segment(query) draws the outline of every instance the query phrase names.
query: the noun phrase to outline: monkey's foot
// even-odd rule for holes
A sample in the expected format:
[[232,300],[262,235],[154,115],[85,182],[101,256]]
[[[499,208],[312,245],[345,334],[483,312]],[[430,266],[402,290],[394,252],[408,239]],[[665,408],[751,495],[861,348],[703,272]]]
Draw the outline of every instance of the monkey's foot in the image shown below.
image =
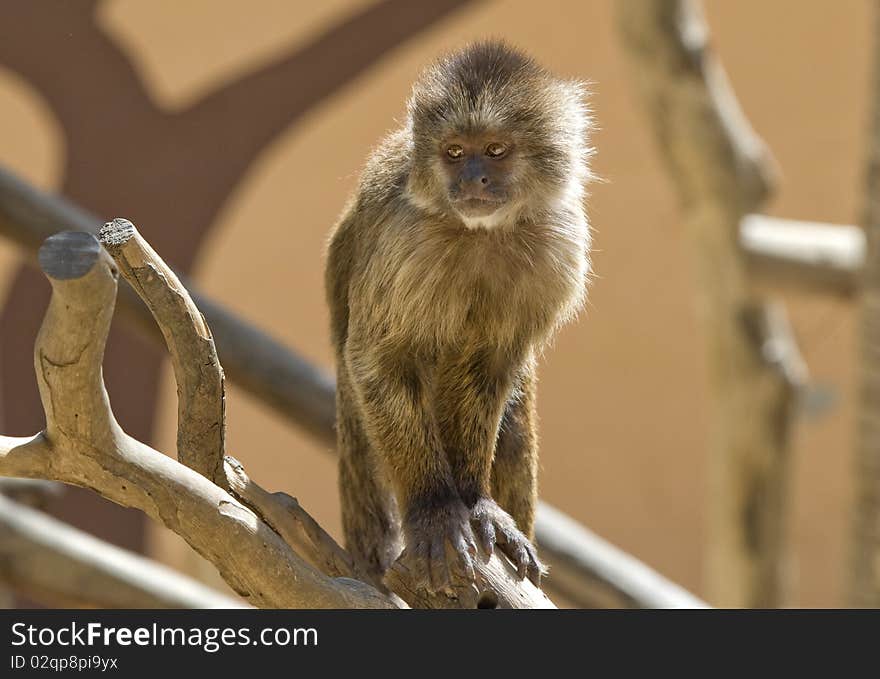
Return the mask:
[[546,567],[539,561],[535,548],[527,537],[519,530],[514,519],[492,499],[487,497],[478,500],[471,511],[471,522],[481,546],[489,556],[493,553],[495,545],[512,561],[520,578],[528,577],[535,585],[540,586],[541,578],[547,571]]
[[469,512],[462,502],[457,499],[446,505],[426,511],[418,511],[404,521],[405,548],[392,567],[404,575],[417,586],[432,592],[446,592],[452,594],[452,579],[475,582],[474,559],[478,550],[469,521]]

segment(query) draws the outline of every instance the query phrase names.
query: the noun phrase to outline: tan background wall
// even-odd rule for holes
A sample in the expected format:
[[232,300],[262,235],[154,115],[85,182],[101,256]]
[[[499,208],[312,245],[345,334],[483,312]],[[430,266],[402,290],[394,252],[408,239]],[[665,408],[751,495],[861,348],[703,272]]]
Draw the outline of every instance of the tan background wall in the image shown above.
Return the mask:
[[[596,231],[595,280],[588,309],[578,324],[563,330],[541,369],[542,491],[545,498],[682,584],[700,593],[704,537],[706,420],[709,412],[701,332],[693,299],[693,261],[677,219],[674,198],[633,95],[613,25],[611,0],[494,1],[473,4],[406,43],[282,135],[254,165],[229,200],[198,259],[194,277],[202,289],[330,370],[331,358],[321,283],[324,240],[370,148],[402,115],[407,90],[419,67],[438,53],[478,36],[501,36],[525,48],[558,74],[594,80],[593,106],[598,120],[596,169],[605,181],[594,186],[590,210]],[[708,18],[723,60],[747,115],[776,155],[784,180],[768,211],[776,215],[849,223],[858,221],[865,124],[870,7],[867,0],[755,0],[739,1],[708,1]],[[101,26],[124,47],[157,104],[172,110],[336,22],[367,0],[336,0],[321,3],[263,0],[248,2],[110,0],[101,7]],[[798,431],[793,492],[793,605],[839,605],[843,574],[853,426],[853,315],[845,303],[818,298],[788,298],[789,308],[815,383],[834,389],[837,399],[831,411],[801,421]],[[290,490],[335,534],[340,528],[332,457],[233,386],[229,390],[229,451],[246,462],[250,474],[269,488]],[[64,151],[52,114],[29,85],[0,65],[0,162],[47,189],[56,186]],[[170,373],[166,369],[156,444],[165,451],[174,449],[175,399]],[[180,565],[185,551],[155,530],[150,541],[154,552]],[[19,255],[0,240],[0,297],[4,292]],[[138,225],[149,238],[150,224]]]

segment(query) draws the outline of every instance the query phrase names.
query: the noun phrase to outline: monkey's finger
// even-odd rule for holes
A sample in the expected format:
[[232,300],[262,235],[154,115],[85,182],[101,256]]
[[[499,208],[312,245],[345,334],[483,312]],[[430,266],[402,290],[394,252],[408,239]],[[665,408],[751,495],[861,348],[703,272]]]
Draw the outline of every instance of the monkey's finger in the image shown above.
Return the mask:
[[470,556],[476,556],[478,551],[474,533],[470,526],[466,524],[464,527],[465,529],[463,532],[462,541],[465,549]]
[[529,558],[527,550],[524,545],[520,545],[515,548],[515,556],[514,561],[516,565],[518,577],[523,580],[526,577],[529,564]]
[[458,545],[455,545],[458,566],[463,576],[470,582],[474,582],[476,579],[475,570],[471,552],[467,547],[464,540],[460,540]]
[[538,558],[535,550],[533,546],[529,545],[527,549],[529,558],[528,573],[527,573],[529,580],[533,582],[536,586],[540,587],[542,578],[547,572],[547,568]]
[[528,567],[527,572],[528,579],[537,587],[541,587],[542,578],[546,572],[545,566],[537,561],[531,561]]
[[540,588],[542,576],[547,572],[545,567],[538,558],[535,550],[531,543],[526,541],[513,544],[510,557],[517,567],[517,571],[520,578],[528,577],[531,582]]
[[496,533],[494,525],[491,521],[483,519],[475,521],[475,534],[488,558],[493,554],[496,541]]
[[516,529],[511,529],[503,525],[498,525],[493,527],[493,534],[495,538],[495,544],[497,544],[503,553],[507,555],[510,559],[515,559],[515,550],[518,545],[522,544],[525,540],[524,536],[518,535]]
[[516,568],[518,576],[522,579],[526,577],[529,561],[529,554],[526,545],[525,538],[520,539],[509,531],[502,529],[498,535],[498,545],[501,552],[507,556]]

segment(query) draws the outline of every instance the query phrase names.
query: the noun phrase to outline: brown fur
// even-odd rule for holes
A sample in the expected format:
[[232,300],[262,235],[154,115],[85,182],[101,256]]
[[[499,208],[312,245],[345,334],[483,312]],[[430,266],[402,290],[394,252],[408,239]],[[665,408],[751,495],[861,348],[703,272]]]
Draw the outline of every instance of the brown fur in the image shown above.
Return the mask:
[[[436,62],[415,84],[406,124],[383,141],[368,161],[357,193],[331,235],[326,276],[338,373],[337,401],[344,530],[349,549],[378,583],[406,545],[401,562],[432,589],[447,584],[450,568],[470,573],[476,540],[489,550],[497,543],[525,574],[536,577],[541,567],[525,534],[532,536],[536,497],[537,452],[534,408],[535,358],[560,324],[573,317],[583,301],[589,266],[589,231],[583,207],[583,187],[588,178],[587,117],[581,85],[554,79],[528,58],[500,43],[480,43]],[[513,151],[501,162],[478,159],[492,173],[490,188],[504,197],[504,207],[491,217],[468,219],[454,207],[456,167],[444,154],[443,145],[456,138],[505,141]]]

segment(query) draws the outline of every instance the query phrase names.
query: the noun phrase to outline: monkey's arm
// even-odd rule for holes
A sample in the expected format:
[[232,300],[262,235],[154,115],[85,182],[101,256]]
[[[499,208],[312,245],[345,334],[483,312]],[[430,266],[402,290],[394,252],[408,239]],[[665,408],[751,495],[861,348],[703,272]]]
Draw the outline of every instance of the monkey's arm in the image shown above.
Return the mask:
[[[476,554],[476,546],[469,523],[469,512],[459,495],[432,416],[423,379],[413,356],[400,348],[358,337],[356,330],[348,339],[345,358],[371,445],[384,462],[401,510],[406,547],[398,562],[418,582],[436,591],[446,588],[450,582],[450,567],[470,580],[474,579],[472,556]],[[456,553],[450,562],[446,550],[447,540]]]
[[[463,500],[471,511],[471,518],[477,537],[485,550],[490,554],[496,544],[514,562],[521,577],[527,576],[537,584],[544,569],[531,542],[518,527],[516,521],[496,502],[491,493],[491,479],[499,426],[505,407],[516,408],[516,403],[511,401],[519,396],[519,387],[524,377],[530,378],[533,367],[530,361],[523,369],[525,373],[516,379],[517,394],[512,393],[513,382],[510,357],[491,349],[483,349],[441,359],[437,387],[436,404],[440,426],[453,480]],[[518,493],[532,495],[535,488],[522,486],[516,489]],[[520,452],[534,456],[536,451],[532,448]]]
[[510,380],[506,367],[488,350],[478,350],[445,357],[439,362],[437,379],[436,408],[453,479],[460,495],[467,506],[472,507],[479,499],[490,495],[490,478],[495,442],[504,405],[510,390]]

